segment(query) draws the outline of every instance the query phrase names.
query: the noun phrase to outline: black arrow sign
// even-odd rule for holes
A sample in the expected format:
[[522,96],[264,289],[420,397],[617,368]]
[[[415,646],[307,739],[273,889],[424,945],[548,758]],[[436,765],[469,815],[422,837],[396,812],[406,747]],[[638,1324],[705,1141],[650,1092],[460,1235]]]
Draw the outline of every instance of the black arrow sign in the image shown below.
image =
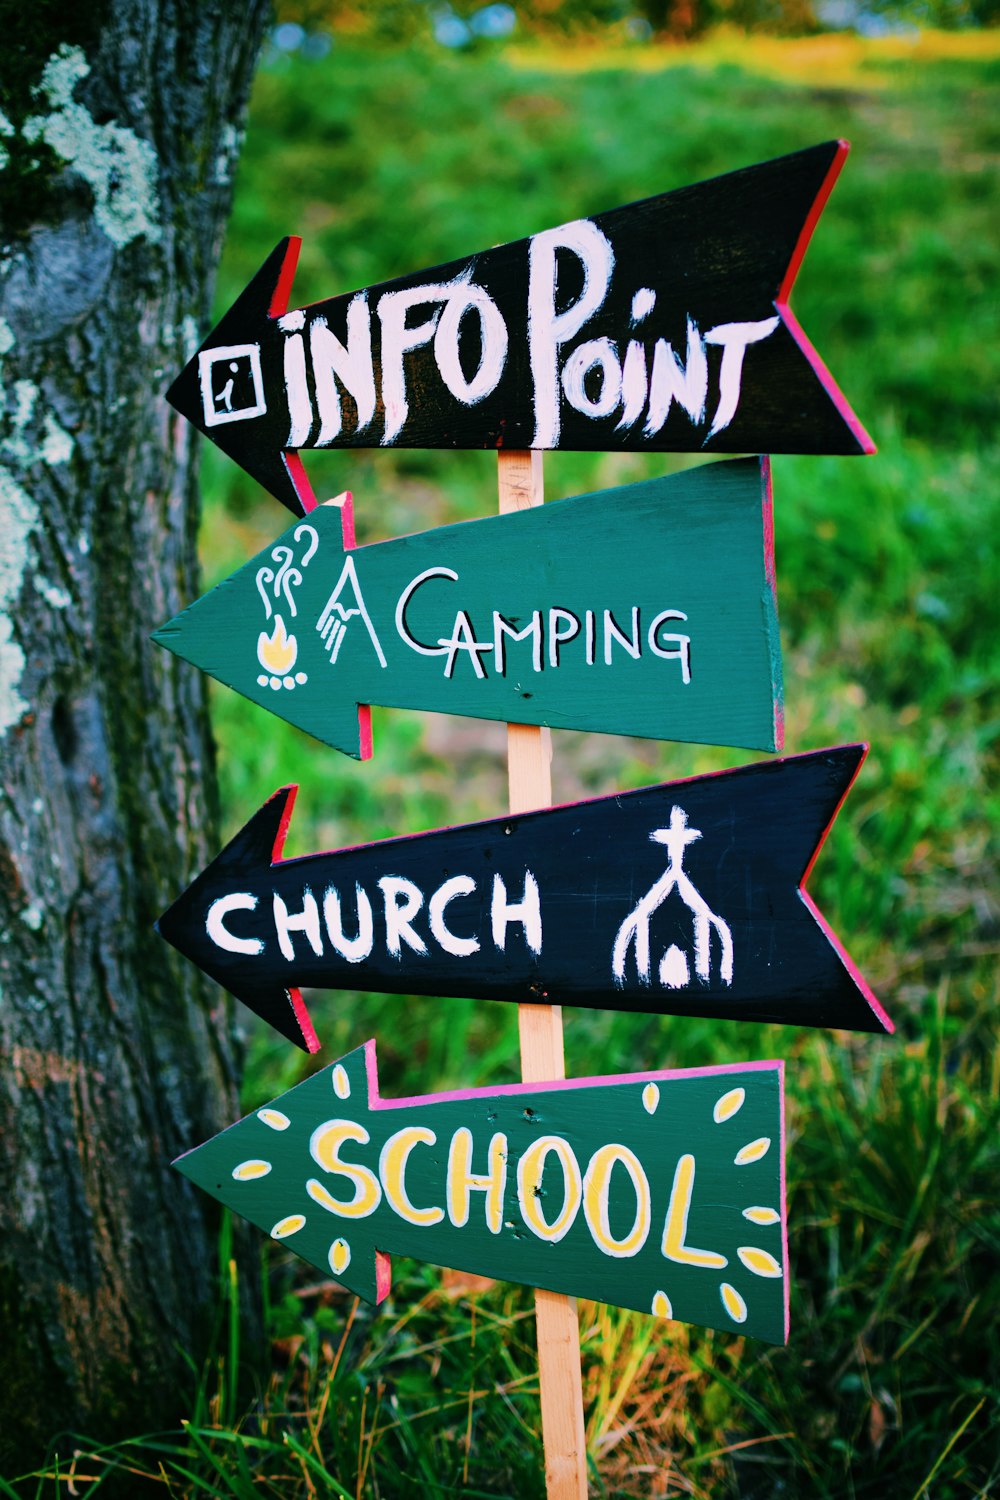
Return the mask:
[[547,1003],[890,1032],[892,1024],[801,886],[868,749],[855,744],[546,810],[288,860],[280,859],[297,788],[278,791],[157,923],[162,935],[284,1035],[311,1051],[320,1046],[299,993],[300,987],[332,987]]
[[510,448],[671,451],[861,453],[874,447],[787,306],[790,290],[817,220],[847,154],[847,143],[835,141],[570,224],[457,261],[287,312],[300,240],[283,240],[167,393],[173,405],[297,515],[316,503],[296,450],[327,447]]

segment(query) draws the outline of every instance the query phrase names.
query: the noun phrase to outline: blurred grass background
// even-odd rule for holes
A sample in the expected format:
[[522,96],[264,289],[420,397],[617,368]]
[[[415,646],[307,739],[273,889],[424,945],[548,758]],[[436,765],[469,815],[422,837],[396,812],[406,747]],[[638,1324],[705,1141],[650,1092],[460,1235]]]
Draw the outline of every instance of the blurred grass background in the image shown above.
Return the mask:
[[[614,1496],[864,1497],[947,1500],[1000,1493],[997,956],[1000,934],[995,868],[998,620],[997,503],[999,37],[994,33],[812,36],[788,42],[723,32],[683,48],[627,39],[391,48],[346,32],[328,44],[305,26],[277,33],[258,76],[217,296],[221,313],[285,232],[305,240],[291,305],[346,291],[839,135],[854,149],[815,235],[791,300],[803,325],[880,448],[872,459],[775,458],[776,568],[786,676],[787,752],[865,738],[872,752],[810,879],[810,891],[897,1023],[893,1039],[683,1019],[565,1011],[567,1069],[575,1075],[778,1057],[788,1060],[791,1341],[788,1350],[581,1304],[592,1494]],[[86,1494],[123,1466],[137,1484],[178,1495],[544,1495],[531,1292],[501,1284],[479,1297],[449,1294],[438,1271],[396,1259],[391,1300],[373,1316],[274,1245],[265,1246],[271,1361],[241,1360],[232,1302],[220,1301],[218,1358],[200,1373],[187,1431],[80,1456],[71,1493]],[[506,806],[503,726],[375,709],[375,760],[357,766],[219,687],[213,699],[227,837],[284,781],[302,783],[287,853],[301,853],[495,814]],[[387,1096],[517,1079],[516,1009],[501,1004],[337,993],[307,997],[325,1049],[313,1063],[264,1030],[249,1032],[244,1104],[248,1110],[370,1036],[378,1037],[381,1086]],[[351,488],[362,542],[495,511],[497,467],[492,453],[356,452],[304,456],[320,498]],[[553,736],[556,801],[739,764],[746,753],[559,732]],[[205,445],[203,555],[206,583],[214,583],[275,537],[288,517],[229,461]],[[549,500],[699,461],[665,456],[551,454],[544,461]]]

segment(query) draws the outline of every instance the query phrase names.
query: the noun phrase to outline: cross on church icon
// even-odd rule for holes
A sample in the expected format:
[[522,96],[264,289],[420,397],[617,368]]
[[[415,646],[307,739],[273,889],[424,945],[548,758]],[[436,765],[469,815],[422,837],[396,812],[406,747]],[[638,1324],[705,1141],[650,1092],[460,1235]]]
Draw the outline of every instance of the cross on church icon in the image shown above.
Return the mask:
[[[712,972],[712,932],[717,935],[719,979],[726,985],[731,985],[733,977],[733,944],[730,926],[712,910],[682,867],[686,847],[702,837],[701,831],[689,828],[686,811],[676,805],[672,808],[669,827],[656,829],[649,836],[652,841],[665,845],[668,857],[667,869],[635,906],[620,926],[614,943],[612,965],[615,984],[624,985],[626,959],[633,944],[640,983],[651,984],[651,919],[676,892],[676,899],[690,914],[695,975],[703,982],[709,982]],[[691,981],[691,966],[688,954],[678,943],[670,943],[659,958],[656,971],[659,983],[669,989],[684,989]]]

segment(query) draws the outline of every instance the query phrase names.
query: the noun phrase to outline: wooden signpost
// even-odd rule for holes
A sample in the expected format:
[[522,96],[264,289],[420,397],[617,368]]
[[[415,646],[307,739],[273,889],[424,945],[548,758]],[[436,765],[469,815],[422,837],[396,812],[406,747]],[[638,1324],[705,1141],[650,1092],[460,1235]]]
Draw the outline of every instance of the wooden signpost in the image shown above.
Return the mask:
[[[547,725],[769,749],[782,747],[781,693],[767,460],[747,459],[541,507],[541,450],[864,453],[874,447],[787,306],[799,264],[849,148],[835,141],[385,283],[288,312],[299,241],[284,239],[169,390],[171,403],[300,518],[274,545],[155,634],[160,643],[341,751],[370,755],[369,703],[508,720],[510,814],[488,821],[288,860],[281,858],[296,787],[279,790],[158,921],[162,935],[299,1047],[319,1049],[300,987],[345,987],[518,1002],[523,1084],[392,1101],[379,1099],[372,1041],[177,1161],[191,1180],[370,1302],[386,1296],[391,1252],[535,1286],[547,1489],[550,1500],[586,1500],[586,1464],[576,1294],[782,1343],[789,1327],[780,1062],[565,1081],[561,1004],[887,1032],[893,1026],[804,889],[812,864],[867,751],[853,744],[552,809]],[[298,453],[311,447],[497,448],[501,516],[355,548],[350,496],[318,509]]]
[[153,638],[252,700],[336,748],[363,759],[371,752],[370,703],[554,726],[774,750],[782,744],[781,667],[774,580],[769,469],[765,460],[737,460],[565,501],[507,517],[486,518],[354,549],[351,498],[319,507],[234,575],[158,630]]
[[801,886],[867,749],[855,744],[559,807],[287,860],[280,858],[297,788],[278,791],[160,919],[159,933],[296,1044],[319,1048],[299,989],[330,987],[557,1004],[876,1031],[891,1030],[891,1023]]
[[391,1101],[379,1098],[374,1040],[369,1042],[179,1159],[175,1164],[193,1182],[368,1302],[381,1302],[390,1288],[390,1252],[439,1264],[783,1343],[788,1330],[781,1062],[484,1088]]
[[297,515],[316,504],[298,452],[308,448],[376,447],[851,453],[873,452],[871,441],[787,306],[790,291],[813,229],[848,153],[846,142],[834,141],[385,283],[287,311],[300,240],[284,239],[175,382],[167,396],[177,409]]

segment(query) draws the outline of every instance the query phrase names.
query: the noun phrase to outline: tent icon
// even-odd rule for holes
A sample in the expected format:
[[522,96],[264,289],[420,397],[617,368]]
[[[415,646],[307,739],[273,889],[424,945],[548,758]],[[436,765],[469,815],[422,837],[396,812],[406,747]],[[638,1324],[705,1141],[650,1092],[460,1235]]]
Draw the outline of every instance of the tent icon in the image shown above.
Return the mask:
[[[723,984],[731,985],[733,976],[733,943],[730,927],[720,916],[713,912],[685,872],[683,866],[684,851],[688,845],[702,837],[701,831],[689,828],[686,811],[676,805],[672,808],[669,827],[654,830],[649,836],[651,840],[666,846],[669,862],[665,872],[639,901],[620,926],[614,943],[612,965],[615,982],[620,986],[625,983],[625,965],[630,947],[634,944],[639,982],[651,984],[650,922],[674,891],[691,914],[694,969],[699,981],[708,982],[712,973],[711,937],[714,928],[719,944],[718,973]],[[686,987],[691,981],[691,967],[688,955],[677,943],[670,943],[659,960],[656,971],[659,983],[666,988],[677,989]]]

